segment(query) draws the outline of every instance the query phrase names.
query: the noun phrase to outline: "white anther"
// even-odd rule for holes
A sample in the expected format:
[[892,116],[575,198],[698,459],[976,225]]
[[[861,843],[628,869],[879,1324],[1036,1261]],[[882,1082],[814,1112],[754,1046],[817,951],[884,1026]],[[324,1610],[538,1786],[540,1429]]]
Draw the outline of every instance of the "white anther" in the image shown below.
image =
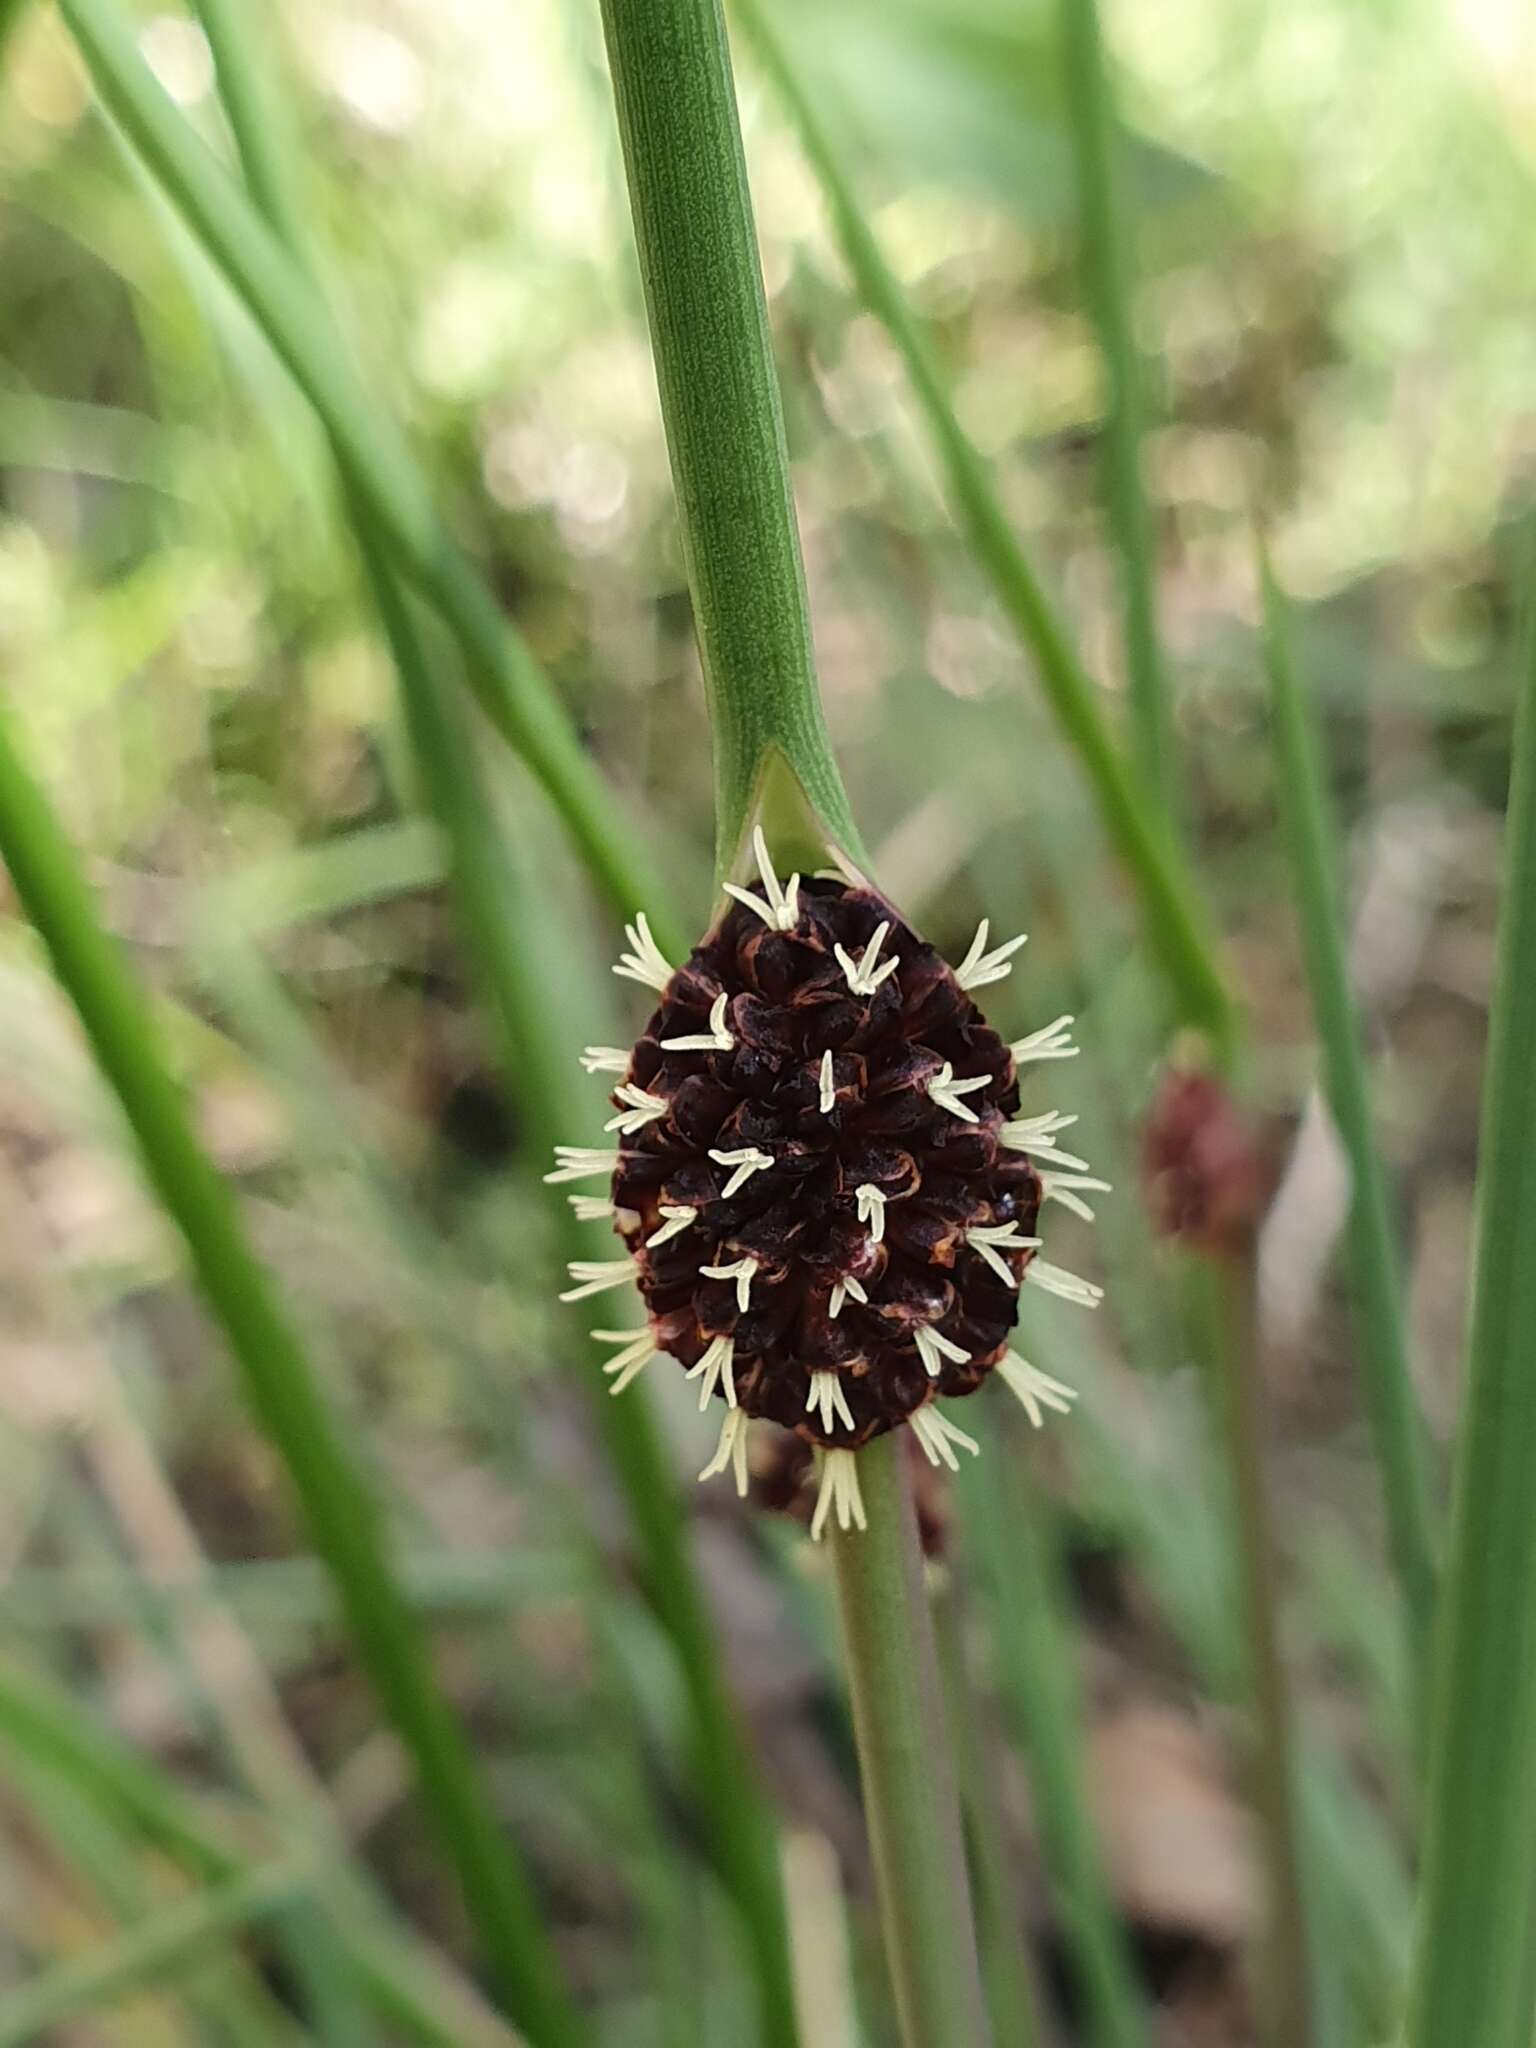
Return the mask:
[[819,1071],[819,1105],[821,1113],[828,1114],[834,1109],[836,1098],[836,1088],[833,1053],[829,1049],[824,1052]]
[[620,1159],[617,1150],[571,1146],[555,1146],[555,1153],[558,1164],[555,1169],[543,1177],[546,1184],[554,1184],[599,1176],[610,1176],[617,1168]]
[[880,923],[857,962],[841,945],[834,945],[834,955],[842,969],[851,992],[856,995],[872,995],[899,966],[899,956],[893,956],[877,969],[874,963],[891,928],[889,920]]
[[856,1427],[853,1415],[848,1404],[840,1375],[831,1371],[813,1371],[810,1376],[810,1383],[805,1406],[808,1411],[819,1414],[821,1426],[830,1432],[838,1419],[851,1431]]
[[961,1098],[987,1086],[991,1077],[985,1074],[961,1081],[955,1079],[952,1064],[946,1060],[938,1073],[927,1083],[927,1093],[936,1105],[950,1112],[963,1121],[974,1123],[978,1121],[976,1113]]
[[931,1327],[918,1326],[913,1329],[914,1340],[926,1372],[931,1377],[938,1377],[945,1359],[956,1363],[968,1362],[971,1355],[952,1340]]
[[1095,1211],[1082,1197],[1082,1191],[1095,1192],[1111,1192],[1111,1186],[1108,1182],[1080,1172],[1047,1172],[1041,1175],[1042,1195],[1043,1200],[1054,1200],[1089,1223],[1095,1221]]
[[579,1062],[587,1074],[608,1073],[622,1076],[628,1072],[630,1054],[619,1048],[601,1046],[589,1046],[584,1049]]
[[1016,1063],[1021,1065],[1041,1061],[1070,1058],[1078,1055],[1080,1048],[1071,1042],[1070,1029],[1075,1020],[1072,1015],[1063,1015],[1048,1025],[1012,1044],[1009,1049]]
[[713,1478],[731,1466],[738,1496],[745,1499],[748,1491],[747,1444],[747,1417],[745,1411],[734,1407],[729,1409],[722,1423],[717,1449],[710,1460],[698,1475],[700,1482]]
[[1019,1284],[1003,1255],[1004,1250],[1014,1252],[1037,1249],[1043,1241],[1038,1237],[1022,1237],[1017,1222],[996,1226],[971,1226],[965,1233],[966,1239],[1007,1285],[1013,1288]]
[[855,1191],[856,1208],[859,1221],[868,1227],[872,1241],[877,1244],[883,1240],[885,1226],[885,1211],[888,1199],[878,1187],[869,1183],[859,1184]]
[[775,1162],[771,1155],[755,1147],[747,1147],[733,1150],[710,1150],[709,1156],[715,1163],[735,1168],[721,1193],[721,1200],[728,1200],[756,1173],[773,1166]]
[[743,1314],[749,1308],[751,1284],[758,1271],[758,1262],[750,1256],[745,1256],[729,1264],[714,1266],[702,1265],[699,1269],[701,1276],[735,1283],[738,1309]]
[[660,1355],[650,1330],[646,1328],[636,1331],[594,1330],[591,1334],[595,1341],[618,1344],[624,1348],[602,1366],[603,1373],[614,1378],[609,1393],[617,1396],[642,1372],[652,1359]]
[[835,1511],[839,1528],[845,1532],[853,1525],[865,1531],[867,1522],[858,1479],[855,1455],[848,1450],[823,1450],[817,1501],[812,1520],[811,1533],[814,1540],[820,1540],[829,1513]]
[[633,924],[626,925],[625,932],[631,950],[622,955],[612,971],[616,974],[663,993],[672,977],[673,970],[655,941],[644,913],[638,913]]
[[684,1376],[689,1379],[703,1376],[699,1405],[700,1413],[706,1409],[718,1383],[723,1381],[727,1405],[734,1409],[737,1404],[733,1367],[734,1339],[728,1336],[716,1336],[694,1366]]
[[753,833],[753,847],[766,898],[766,903],[744,887],[730,883],[724,885],[726,893],[759,916],[770,929],[793,931],[798,923],[798,895],[800,875],[792,875],[788,883],[781,887],[775,874],[762,828],[758,826]]
[[1078,1397],[1077,1391],[1040,1371],[1016,1353],[1010,1352],[1000,1361],[997,1369],[1005,1383],[1023,1405],[1034,1427],[1042,1428],[1045,1418],[1042,1410],[1048,1408],[1065,1415]]
[[1004,979],[1011,973],[1011,958],[1026,942],[1027,935],[1021,935],[988,952],[989,920],[982,918],[967,955],[955,972],[957,982],[962,990],[970,991]]
[[604,1130],[632,1136],[650,1123],[666,1115],[668,1106],[665,1099],[633,1083],[624,1082],[614,1092],[615,1098],[622,1106],[616,1115],[605,1123]]
[[655,1249],[681,1234],[694,1222],[699,1212],[692,1206],[659,1204],[659,1214],[667,1220],[645,1240],[648,1249]]
[[850,1298],[861,1304],[867,1304],[868,1296],[861,1282],[851,1276],[845,1276],[833,1285],[829,1299],[829,1318],[835,1320],[841,1313],[846,1298]]
[[615,1213],[614,1203],[606,1197],[571,1194],[567,1199],[573,1210],[576,1220],[580,1222],[593,1222],[613,1217]]
[[562,1292],[558,1298],[562,1303],[572,1303],[623,1284],[634,1276],[632,1264],[628,1258],[608,1261],[578,1260],[569,1262],[568,1271],[576,1285]]
[[957,1445],[975,1455],[979,1454],[980,1445],[930,1405],[916,1411],[910,1418],[911,1428],[930,1463],[937,1467],[941,1463],[957,1473],[960,1467],[953,1447]]
[[725,1025],[728,997],[723,993],[715,999],[709,1014],[709,1028],[705,1033],[683,1035],[659,1042],[662,1051],[730,1051],[736,1042]]
[[1037,1258],[1025,1270],[1025,1281],[1074,1304],[1089,1307],[1099,1307],[1105,1293],[1102,1288],[1067,1271]]

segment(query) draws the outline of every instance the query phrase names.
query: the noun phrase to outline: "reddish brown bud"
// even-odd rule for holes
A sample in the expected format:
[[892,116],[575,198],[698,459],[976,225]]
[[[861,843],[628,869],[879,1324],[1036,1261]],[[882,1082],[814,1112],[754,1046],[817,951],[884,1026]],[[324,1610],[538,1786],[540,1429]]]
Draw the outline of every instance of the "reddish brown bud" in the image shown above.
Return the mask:
[[1162,1235],[1181,1239],[1210,1257],[1237,1258],[1248,1249],[1264,1204],[1265,1176],[1251,1124],[1221,1080],[1205,1072],[1170,1069],[1163,1077],[1143,1129],[1143,1166],[1146,1197],[1154,1228]]

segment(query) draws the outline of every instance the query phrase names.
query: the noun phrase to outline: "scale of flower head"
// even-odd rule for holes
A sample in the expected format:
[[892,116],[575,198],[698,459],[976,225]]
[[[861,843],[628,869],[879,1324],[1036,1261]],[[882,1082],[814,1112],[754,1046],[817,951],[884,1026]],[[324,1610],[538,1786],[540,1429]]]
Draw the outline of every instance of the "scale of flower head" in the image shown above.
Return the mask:
[[875,1437],[905,1424],[935,1466],[978,1446],[939,1404],[968,1397],[996,1370],[1038,1427],[1047,1410],[1066,1411],[1074,1394],[1010,1348],[1022,1286],[1032,1284],[1085,1307],[1098,1304],[1100,1290],[1042,1258],[1041,1212],[1052,1200],[1091,1219],[1085,1195],[1106,1188],[1060,1140],[1075,1118],[1021,1109],[1020,1072],[1076,1053],[1066,1016],[1009,1045],[986,1023],[971,994],[1008,976],[1022,937],[991,948],[985,920],[959,968],[951,968],[854,869],[780,879],[759,830],[753,837],[761,886],[727,885],[728,905],[689,958],[674,970],[638,915],[615,973],[652,991],[658,1002],[634,1048],[587,1047],[582,1064],[614,1079],[609,1147],[559,1147],[551,1182],[606,1181],[608,1194],[572,1194],[578,1216],[611,1217],[628,1256],[574,1263],[565,1300],[580,1300],[634,1280],[647,1312],[643,1327],[594,1333],[616,1350],[604,1366],[618,1394],[657,1359],[669,1359],[725,1410],[719,1445],[701,1478],[729,1471],[745,1494],[749,1422],[771,1420],[813,1445],[820,1461],[814,1528],[864,1526],[855,1453]]

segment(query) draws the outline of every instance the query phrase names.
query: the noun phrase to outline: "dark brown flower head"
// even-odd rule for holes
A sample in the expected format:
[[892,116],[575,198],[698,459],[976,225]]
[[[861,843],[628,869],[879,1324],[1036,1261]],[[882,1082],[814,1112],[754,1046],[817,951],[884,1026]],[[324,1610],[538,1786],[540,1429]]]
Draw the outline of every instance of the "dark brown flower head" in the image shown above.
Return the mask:
[[1243,1256],[1251,1244],[1264,1204],[1266,1178],[1251,1122],[1219,1078],[1201,1071],[1171,1069],[1163,1076],[1143,1130],[1143,1168],[1147,1200],[1155,1229],[1162,1235],[1180,1238],[1208,1256],[1229,1259]]
[[563,1147],[553,1180],[611,1175],[611,1202],[575,1195],[579,1214],[611,1213],[633,1260],[577,1262],[567,1300],[635,1279],[648,1313],[644,1330],[594,1333],[622,1347],[608,1365],[616,1393],[657,1355],[667,1355],[727,1406],[718,1453],[703,1477],[730,1466],[745,1492],[747,1419],[773,1420],[825,1454],[814,1533],[834,1510],[842,1527],[863,1519],[852,1452],[878,1435],[909,1422],[930,1462],[955,1464],[955,1447],[978,1448],[935,1404],[971,1394],[996,1367],[1039,1421],[1041,1406],[1064,1406],[1070,1394],[1008,1350],[1026,1280],[1090,1305],[1100,1291],[1039,1259],[1041,1204],[1052,1196],[1082,1210],[1087,1166],[1055,1143],[1070,1117],[1020,1115],[1019,1065],[1072,1054],[1064,1018],[1010,1048],[988,1025],[967,991],[1005,977],[1021,939],[988,952],[986,923],[958,971],[913,933],[890,904],[853,873],[780,883],[757,836],[763,895],[728,884],[731,903],[682,967],[673,972],[639,918],[617,972],[656,990],[660,1002],[631,1053],[589,1048],[588,1069],[616,1074],[613,1153]]

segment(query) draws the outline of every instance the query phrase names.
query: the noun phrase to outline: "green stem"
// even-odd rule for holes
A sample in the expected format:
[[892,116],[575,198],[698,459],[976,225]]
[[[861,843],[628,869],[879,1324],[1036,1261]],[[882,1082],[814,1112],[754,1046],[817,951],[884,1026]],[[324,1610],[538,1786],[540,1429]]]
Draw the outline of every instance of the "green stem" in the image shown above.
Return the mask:
[[902,1437],[894,1432],[861,1449],[857,1462],[868,1528],[831,1536],[866,1816],[870,1836],[888,1968],[892,1979],[904,2048],[984,2048],[989,2039],[972,1922],[956,1791],[945,1736],[934,1642]]
[[1484,1094],[1477,1205],[1476,1257],[1466,1403],[1457,1452],[1449,1557],[1437,1647],[1435,1718],[1416,1957],[1406,2039],[1409,2047],[1529,2048],[1536,2005],[1536,1778],[1536,1520],[1530,1495],[1536,1464],[1536,975],[1536,634],[1533,630],[1515,732],[1496,978]]
[[575,2042],[581,2035],[522,1867],[494,1818],[463,1730],[435,1684],[420,1627],[393,1574],[375,1501],[271,1282],[249,1248],[233,1194],[198,1142],[178,1085],[163,1062],[144,1000],[100,923],[68,842],[0,722],[0,849],[21,904],[49,948],[58,980],[80,1016],[93,1051],[131,1126],[150,1185],[185,1239],[200,1286],[229,1342],[252,1412],[280,1455],[348,1617],[361,1658],[416,1767],[427,1808],[459,1875],[469,1909],[513,2011],[536,2042]]
[[112,0],[60,0],[60,9],[106,107],[181,220],[245,306],[326,427],[349,480],[402,568],[441,613],[462,647],[469,679],[489,719],[542,783],[597,882],[619,910],[650,909],[662,945],[676,944],[679,930],[662,885],[635,831],[626,825],[549,683],[443,525],[408,448],[363,389],[339,331],[313,285],[175,108],[144,63]]
[[618,118],[713,733],[716,779],[717,865],[727,871],[759,797],[764,774],[775,758],[787,765],[816,816],[837,842],[857,852],[859,839],[829,742],[819,695],[782,414],[720,0],[604,0],[603,13]]
[[1234,1267],[1213,1259],[1191,1258],[1186,1267],[1202,1336],[1212,1406],[1232,1500],[1230,1526],[1234,1535],[1248,1701],[1253,1718],[1249,1776],[1266,1866],[1269,1924],[1259,2031],[1270,2048],[1307,2048],[1316,2036],[1314,1974],[1310,1958],[1301,1864],[1301,1843],[1289,1697],[1280,1645],[1276,1559],[1263,1457],[1263,1395],[1251,1259]]
[[888,332],[905,366],[915,399],[929,426],[947,482],[954,516],[1022,644],[1031,652],[1049,703],[1094,793],[1108,835],[1137,888],[1151,946],[1184,1021],[1207,1032],[1224,1057],[1235,1044],[1238,1025],[1196,881],[1172,842],[1156,802],[1123,756],[1099,708],[1096,688],[1076,657],[1067,632],[1015,537],[986,465],[958,422],[937,363],[873,237],[826,134],[756,0],[733,0],[734,9],[787,113],[825,198],[839,244],[862,299]]
[[1076,158],[1084,277],[1107,377],[1108,391],[1102,458],[1107,514],[1119,561],[1127,667],[1131,751],[1147,791],[1157,795],[1170,821],[1177,812],[1177,767],[1166,680],[1157,636],[1153,550],[1140,464],[1145,408],[1143,366],[1133,330],[1134,266],[1123,221],[1122,132],[1103,49],[1098,0],[1058,0],[1071,130]]
[[1341,865],[1315,717],[1295,673],[1284,602],[1266,564],[1262,569],[1265,634],[1281,802],[1310,991],[1321,1047],[1326,1097],[1350,1166],[1352,1189],[1345,1244],[1365,1371],[1365,1392],[1384,1492],[1391,1553],[1406,1616],[1421,1728],[1438,1575],[1437,1540],[1427,1448],[1408,1359],[1404,1312],[1405,1293],[1386,1170],[1374,1138],[1362,1029],[1350,986],[1341,898]]

